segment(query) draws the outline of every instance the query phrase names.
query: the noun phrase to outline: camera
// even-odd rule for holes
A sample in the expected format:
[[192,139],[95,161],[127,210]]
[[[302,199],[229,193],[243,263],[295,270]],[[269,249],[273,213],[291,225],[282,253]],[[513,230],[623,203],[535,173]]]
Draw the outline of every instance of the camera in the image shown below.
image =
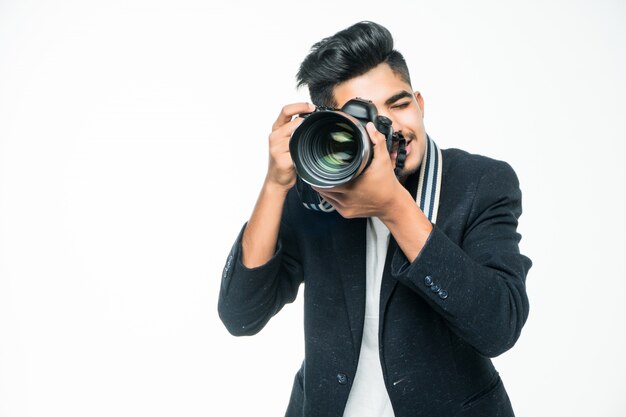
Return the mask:
[[385,135],[387,150],[391,151],[394,142],[399,142],[398,156],[396,160],[396,175],[403,166],[405,156],[404,145],[405,141],[401,134],[393,132],[391,119],[379,115],[375,106],[371,101],[356,98],[349,101],[340,109],[317,107],[314,112],[298,115],[305,118],[292,134],[289,145],[291,156],[298,176],[296,186],[301,199],[306,207],[324,211],[332,211],[332,207],[316,192],[310,187],[330,188],[347,183],[363,173],[373,159],[373,145],[365,127],[368,122],[373,122],[378,131]]

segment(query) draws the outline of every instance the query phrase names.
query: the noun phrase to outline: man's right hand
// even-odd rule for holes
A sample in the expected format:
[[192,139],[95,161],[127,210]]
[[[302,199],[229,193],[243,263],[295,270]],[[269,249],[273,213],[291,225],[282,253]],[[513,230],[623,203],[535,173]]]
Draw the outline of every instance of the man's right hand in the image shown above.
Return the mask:
[[289,143],[291,136],[296,128],[303,122],[304,118],[293,118],[293,116],[304,113],[309,113],[315,110],[315,106],[310,103],[295,103],[284,106],[272,127],[272,132],[269,137],[269,162],[266,180],[266,184],[272,186],[277,186],[286,193],[295,183],[296,174],[291,156],[289,150]]
[[257,267],[266,263],[275,253],[280,226],[281,216],[287,193],[295,183],[296,175],[289,149],[289,142],[292,134],[304,119],[292,117],[296,115],[311,112],[315,109],[311,103],[298,103],[285,106],[273,126],[269,139],[269,163],[267,175],[256,204],[243,235],[242,240],[242,263],[249,268]]

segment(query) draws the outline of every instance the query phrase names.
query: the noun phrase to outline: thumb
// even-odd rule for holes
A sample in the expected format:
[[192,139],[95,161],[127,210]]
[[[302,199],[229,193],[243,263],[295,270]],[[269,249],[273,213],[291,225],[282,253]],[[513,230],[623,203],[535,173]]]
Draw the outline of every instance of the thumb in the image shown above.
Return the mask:
[[386,139],[384,135],[376,129],[375,125],[371,122],[366,123],[366,129],[374,146],[374,158],[383,157],[389,158],[389,152],[387,148]]

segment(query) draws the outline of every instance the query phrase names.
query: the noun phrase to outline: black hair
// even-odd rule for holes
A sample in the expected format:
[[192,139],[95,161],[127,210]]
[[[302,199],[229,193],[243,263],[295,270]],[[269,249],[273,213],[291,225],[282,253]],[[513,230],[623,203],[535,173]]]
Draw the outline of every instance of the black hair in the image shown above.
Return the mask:
[[297,74],[298,88],[307,84],[313,104],[318,106],[337,107],[333,93],[334,87],[342,82],[364,74],[375,67],[382,63],[387,63],[395,74],[399,76],[410,85],[410,78],[407,65],[402,54],[393,48],[393,39],[391,33],[383,26],[374,22],[364,21],[355,24],[329,37],[325,38],[313,45],[309,53],[301,64]]

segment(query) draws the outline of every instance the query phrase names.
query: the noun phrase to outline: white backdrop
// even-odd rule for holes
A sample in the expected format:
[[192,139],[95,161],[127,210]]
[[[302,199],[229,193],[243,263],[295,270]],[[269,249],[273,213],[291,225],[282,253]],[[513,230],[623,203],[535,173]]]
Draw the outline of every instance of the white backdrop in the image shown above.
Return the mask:
[[230,337],[217,317],[216,306],[222,266],[233,240],[252,208],[266,169],[266,141],[270,127],[283,104],[309,99],[306,90],[295,90],[295,72],[312,43],[360,20],[374,20],[389,27],[409,64],[414,85],[426,99],[426,129],[442,147],[459,147],[510,162],[521,180],[525,211],[521,220],[522,250],[535,261],[527,281],[531,315],[516,347],[495,359],[518,416],[626,416],[625,190],[626,4],[622,1],[526,1],[280,2],[160,0],[70,1],[0,0],[0,416],[283,416],[293,377],[303,358],[302,300],[286,307],[257,337]]

